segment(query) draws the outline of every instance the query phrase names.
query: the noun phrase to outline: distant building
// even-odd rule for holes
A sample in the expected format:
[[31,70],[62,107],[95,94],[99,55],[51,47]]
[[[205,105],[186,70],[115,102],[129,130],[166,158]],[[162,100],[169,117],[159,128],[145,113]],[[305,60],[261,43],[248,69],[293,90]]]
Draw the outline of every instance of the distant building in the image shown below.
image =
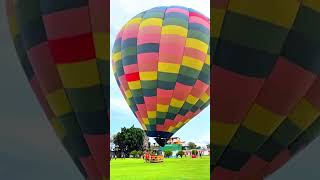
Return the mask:
[[164,152],[167,151],[172,151],[172,156],[177,156],[175,155],[179,152],[178,151],[182,150],[182,145],[180,144],[167,144],[163,147],[160,147],[160,150]]
[[183,141],[178,137],[173,137],[169,138],[169,140],[167,142],[167,144],[177,144],[181,145],[185,143],[185,141]]
[[194,150],[198,151],[198,156],[201,152],[201,155],[210,155],[210,147],[208,146],[203,146],[199,148],[195,149],[190,149],[187,145],[185,149],[184,148],[184,152],[186,155],[190,155],[192,154],[192,150]]

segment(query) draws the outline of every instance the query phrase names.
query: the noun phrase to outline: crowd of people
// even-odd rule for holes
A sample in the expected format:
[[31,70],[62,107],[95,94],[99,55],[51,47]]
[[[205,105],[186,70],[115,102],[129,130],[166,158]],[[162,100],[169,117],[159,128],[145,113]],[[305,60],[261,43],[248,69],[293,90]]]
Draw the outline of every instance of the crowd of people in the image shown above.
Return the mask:
[[[142,158],[144,161],[145,162],[150,162],[152,156],[162,156],[162,154],[158,154],[158,153],[154,151],[150,152],[149,151],[145,151],[142,156]],[[191,156],[192,158],[196,158],[198,155],[201,159],[203,155],[201,152],[197,153],[197,155],[190,153],[186,152],[182,155],[183,154],[179,155],[177,153],[176,158],[178,158],[180,156],[181,159],[184,155],[184,157]],[[113,154],[111,157],[111,159],[115,159],[119,158],[122,159],[126,159],[125,153],[123,152],[122,151],[118,157],[117,154]]]

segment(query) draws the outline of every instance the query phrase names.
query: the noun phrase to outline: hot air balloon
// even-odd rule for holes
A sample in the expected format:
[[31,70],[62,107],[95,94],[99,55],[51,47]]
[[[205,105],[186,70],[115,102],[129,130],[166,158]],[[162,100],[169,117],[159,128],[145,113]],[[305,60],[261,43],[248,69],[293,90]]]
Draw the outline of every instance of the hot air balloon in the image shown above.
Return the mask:
[[168,7],[156,7],[138,14],[126,23],[118,34],[114,43],[112,54],[112,62],[114,74],[119,87],[126,101],[134,114],[149,137],[154,137],[159,145],[164,146],[167,140],[171,136],[195,116],[202,110],[209,105],[210,89],[209,91],[210,77],[210,54],[209,47],[210,35],[209,31],[210,27],[210,20],[199,12],[189,8],[174,6]]
[[33,0],[29,1],[17,0],[7,0],[7,11],[10,30],[20,62],[34,92],[38,99],[49,121],[66,150],[79,170],[86,179],[94,180],[105,179],[109,176],[109,170],[107,166],[109,153],[107,152],[109,144],[109,119],[108,115],[109,93],[108,81],[109,77],[108,51],[109,53],[108,42],[109,37],[108,28],[108,2],[102,0],[74,1]]
[[320,81],[319,77],[320,69],[320,37],[319,33],[320,27],[320,9],[319,2],[314,0],[288,1],[265,0],[259,1],[239,0],[213,1],[212,17],[216,20],[212,23],[212,51],[214,59],[211,69],[212,81],[212,103],[211,140],[212,144],[211,149],[212,154],[211,161],[211,178],[227,180],[248,180],[256,178],[262,179],[277,170],[306,145],[319,134],[320,98]]

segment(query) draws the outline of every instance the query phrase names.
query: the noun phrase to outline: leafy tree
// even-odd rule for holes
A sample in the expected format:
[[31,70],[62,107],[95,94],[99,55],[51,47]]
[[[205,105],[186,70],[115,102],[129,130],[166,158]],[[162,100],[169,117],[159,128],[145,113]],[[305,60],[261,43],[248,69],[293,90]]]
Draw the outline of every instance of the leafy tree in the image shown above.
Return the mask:
[[134,151],[131,151],[130,155],[132,155],[135,159],[137,156],[138,152],[136,150],[132,150]]
[[173,155],[171,154],[173,154],[171,150],[168,150],[164,151],[164,153],[165,157],[169,157]]
[[118,146],[118,153],[119,153],[123,152],[127,158],[128,156],[129,158],[130,152],[131,152],[134,150],[138,151],[139,150],[143,150],[143,146],[145,134],[143,130],[139,128],[136,128],[133,126],[129,128],[121,128],[121,131],[116,134],[113,138],[113,140],[114,144]]
[[191,142],[189,142],[188,145],[189,148],[192,149],[196,149],[197,145],[195,143]]
[[192,150],[192,155],[197,155],[198,153],[198,151],[196,150]]
[[178,151],[176,155],[181,157],[182,159],[182,157],[184,154],[185,153],[181,150],[179,151]]
[[137,154],[140,158],[143,154],[143,151],[139,150],[138,152],[137,150]]

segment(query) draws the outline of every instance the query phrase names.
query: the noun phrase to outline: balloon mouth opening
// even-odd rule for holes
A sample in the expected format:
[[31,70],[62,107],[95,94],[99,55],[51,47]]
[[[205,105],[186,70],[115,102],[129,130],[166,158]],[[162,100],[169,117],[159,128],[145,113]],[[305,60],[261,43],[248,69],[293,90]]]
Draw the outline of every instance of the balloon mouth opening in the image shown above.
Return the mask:
[[164,147],[166,144],[168,140],[168,138],[160,138],[156,137],[158,138],[154,138],[157,143],[158,144],[160,145],[158,146]]
[[157,143],[158,144],[162,147],[164,147],[169,139],[173,134],[174,133],[169,132],[159,131],[145,131],[147,136],[151,137],[155,137],[154,138]]

